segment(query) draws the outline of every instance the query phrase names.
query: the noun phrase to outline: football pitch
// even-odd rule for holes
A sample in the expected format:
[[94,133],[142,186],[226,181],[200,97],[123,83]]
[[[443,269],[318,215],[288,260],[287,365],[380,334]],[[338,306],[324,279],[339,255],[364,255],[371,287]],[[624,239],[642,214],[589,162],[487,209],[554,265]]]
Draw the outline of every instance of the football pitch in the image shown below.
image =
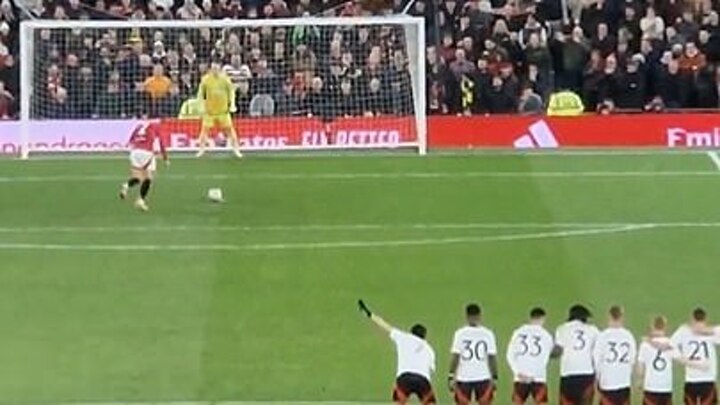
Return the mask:
[[[497,404],[509,403],[511,379],[504,356],[510,332],[524,321],[531,306],[546,307],[551,331],[566,318],[568,306],[577,302],[589,305],[599,326],[605,325],[605,309],[612,304],[624,304],[632,331],[641,336],[653,314],[666,314],[675,328],[698,304],[707,308],[713,322],[720,322],[720,171],[706,153],[620,153],[480,154],[417,157],[407,155],[289,156],[174,160],[170,168],[161,167],[149,199],[151,212],[142,214],[117,198],[118,185],[128,176],[126,159],[0,160],[0,403],[206,403],[228,401],[387,403],[394,377],[395,359],[393,344],[356,311],[356,300],[362,298],[391,323],[403,328],[420,321],[430,329],[428,338],[438,354],[438,372],[434,381],[441,403],[450,403],[445,383],[451,334],[463,321],[463,306],[473,300],[483,305],[485,323],[497,332],[501,367]],[[210,187],[222,187],[227,203],[213,204],[203,198]],[[557,400],[557,362],[551,363],[551,403]]]

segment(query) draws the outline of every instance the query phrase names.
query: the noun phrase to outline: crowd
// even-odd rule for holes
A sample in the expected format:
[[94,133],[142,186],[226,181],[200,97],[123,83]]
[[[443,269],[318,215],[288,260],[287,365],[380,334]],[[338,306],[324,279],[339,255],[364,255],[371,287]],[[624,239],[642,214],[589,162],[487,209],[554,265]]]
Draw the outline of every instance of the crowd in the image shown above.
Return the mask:
[[[713,0],[466,0],[416,0],[409,13],[425,18],[427,32],[426,85],[428,114],[457,114],[539,112],[555,90],[569,90],[581,96],[587,111],[684,109],[720,107],[720,18]],[[312,115],[325,117],[413,113],[413,96],[405,34],[401,26],[324,28],[298,25],[278,28],[154,30],[38,30],[34,39],[32,116],[38,118],[121,118],[145,112],[155,116],[176,116],[183,102],[195,95],[198,81],[213,60],[220,62],[236,84],[239,116]],[[48,19],[176,19],[275,18],[324,14],[364,16],[370,3],[374,14],[389,14],[402,8],[406,1],[269,0],[0,0],[0,119],[17,117],[19,104],[18,55],[19,20],[30,16]]]

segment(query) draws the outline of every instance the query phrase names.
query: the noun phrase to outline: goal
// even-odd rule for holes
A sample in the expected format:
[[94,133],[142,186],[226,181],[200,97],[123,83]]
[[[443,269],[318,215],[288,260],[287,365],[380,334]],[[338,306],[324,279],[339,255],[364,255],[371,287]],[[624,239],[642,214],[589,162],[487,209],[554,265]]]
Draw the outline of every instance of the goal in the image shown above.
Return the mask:
[[[426,151],[425,32],[424,19],[406,16],[383,17],[347,17],[252,20],[62,21],[26,21],[21,24],[21,93],[20,154],[25,158],[34,153],[109,152],[124,150],[131,130],[142,119],[156,119],[174,151],[195,151],[202,120],[202,103],[196,99],[199,82],[212,63],[219,63],[236,88],[237,111],[231,117],[243,150],[324,150],[413,148],[423,155]],[[211,135],[211,150],[228,149],[227,135],[217,129]]]

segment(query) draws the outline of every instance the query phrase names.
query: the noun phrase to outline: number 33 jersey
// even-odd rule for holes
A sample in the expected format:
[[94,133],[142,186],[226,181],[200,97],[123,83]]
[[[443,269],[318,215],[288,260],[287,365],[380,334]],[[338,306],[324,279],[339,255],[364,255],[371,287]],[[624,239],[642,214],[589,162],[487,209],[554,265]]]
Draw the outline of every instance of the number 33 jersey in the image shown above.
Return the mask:
[[560,369],[562,377],[582,375],[593,375],[595,371],[593,366],[592,351],[599,331],[596,326],[575,320],[564,323],[557,328],[555,343],[562,348],[561,364]]
[[456,330],[451,349],[451,354],[457,354],[459,358],[459,363],[456,373],[455,380],[461,382],[474,382],[490,380],[491,376],[488,364],[488,356],[497,356],[497,350],[495,334],[489,329],[483,326],[466,326]]
[[[515,381],[522,382],[545,383],[547,379],[547,367],[554,343],[551,335],[545,328],[539,325],[528,324],[520,327],[513,332],[507,351],[507,361],[514,375]],[[531,379],[527,382],[523,379]]]
[[716,328],[714,335],[702,335],[694,333],[692,329],[687,325],[683,325],[675,332],[671,338],[671,345],[679,351],[681,357],[687,361],[706,366],[701,368],[695,367],[686,367],[685,372],[685,382],[691,383],[714,382],[717,377],[716,345],[720,343],[720,337]]

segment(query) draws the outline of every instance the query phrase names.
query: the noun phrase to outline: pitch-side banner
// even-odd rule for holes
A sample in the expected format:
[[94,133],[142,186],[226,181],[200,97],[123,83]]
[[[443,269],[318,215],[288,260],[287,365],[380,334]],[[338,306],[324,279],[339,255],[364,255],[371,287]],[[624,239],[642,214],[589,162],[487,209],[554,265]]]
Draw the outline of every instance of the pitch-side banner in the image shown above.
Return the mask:
[[612,115],[608,116],[590,115],[579,117],[497,116],[457,117],[433,117],[429,122],[429,147],[434,148],[505,148],[624,147],[711,148],[720,147],[720,114],[636,114],[632,115]]
[[[517,116],[483,116],[469,117],[437,116],[428,118],[428,143],[430,148],[511,148],[622,147],[712,148],[720,147],[720,114],[649,114],[635,115],[588,116],[571,118],[560,118]],[[398,147],[416,142],[416,133],[413,118],[348,118],[326,123],[312,118],[272,119],[244,119],[235,121],[242,145],[246,149],[264,150],[342,148]],[[126,149],[128,137],[138,122],[134,120],[51,120],[33,122],[28,125],[31,150],[49,152],[112,152]],[[162,128],[173,150],[190,150],[195,148],[199,122],[172,120],[162,122]],[[17,121],[0,121],[0,154],[19,154],[21,144],[20,125]]]

